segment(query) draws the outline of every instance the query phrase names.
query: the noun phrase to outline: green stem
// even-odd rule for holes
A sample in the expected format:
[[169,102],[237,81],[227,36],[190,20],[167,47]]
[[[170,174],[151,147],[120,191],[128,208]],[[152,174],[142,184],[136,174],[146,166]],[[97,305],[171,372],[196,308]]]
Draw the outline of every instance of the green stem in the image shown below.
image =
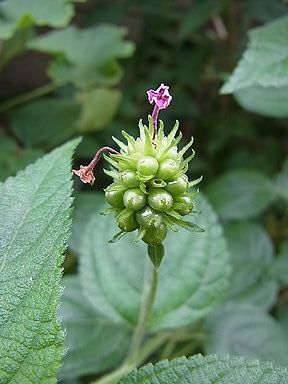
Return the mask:
[[130,371],[140,363],[151,350],[152,347],[156,348],[164,341],[157,340],[157,342],[144,351],[143,352],[145,353],[140,356],[140,351],[142,342],[144,337],[147,324],[154,302],[157,290],[159,270],[153,266],[153,273],[151,286],[147,296],[146,293],[146,284],[144,279],[143,293],[139,313],[138,322],[132,337],[131,343],[128,355],[121,367],[110,373],[104,376],[91,384],[115,384],[119,379]]
[[21,104],[52,92],[53,91],[61,86],[53,83],[50,83],[35,89],[31,91],[7,100],[3,102],[0,106],[0,113],[6,112],[8,110]]
[[[158,270],[153,265],[153,271],[152,282],[150,290],[147,297],[145,297],[140,307],[138,322],[131,342],[130,348],[127,359],[126,358],[127,363],[132,363],[137,360],[141,346],[142,341],[144,336],[147,324],[155,298],[158,284]],[[144,291],[145,293],[145,288]]]

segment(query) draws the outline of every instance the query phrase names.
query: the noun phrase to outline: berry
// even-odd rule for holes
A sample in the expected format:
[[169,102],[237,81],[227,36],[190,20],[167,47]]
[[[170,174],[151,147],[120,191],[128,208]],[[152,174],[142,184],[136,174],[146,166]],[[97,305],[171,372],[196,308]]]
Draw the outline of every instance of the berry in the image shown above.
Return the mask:
[[151,207],[157,211],[161,211],[160,212],[169,210],[172,206],[173,202],[173,198],[171,194],[169,192],[162,188],[157,188],[159,189],[152,189],[148,196],[148,202]]
[[167,232],[167,227],[163,222],[159,227],[153,228],[155,227],[146,229],[145,234],[142,239],[146,244],[155,245],[162,243],[165,238],[166,238]]
[[193,207],[193,203],[191,195],[186,193],[187,194],[184,194],[175,198],[175,209],[177,212],[183,216],[188,214],[192,211]]
[[187,191],[188,185],[188,179],[186,175],[182,175],[176,179],[167,183],[165,189],[171,193],[174,197],[182,194]]
[[124,208],[123,200],[123,196],[125,192],[126,189],[121,185],[116,183],[114,183],[112,184],[106,188],[105,193],[105,197],[107,202],[111,205],[115,207],[122,208]]
[[159,166],[158,161],[153,157],[149,156],[145,156],[138,160],[137,165],[137,169],[140,175],[147,176],[155,176]]
[[136,214],[137,221],[139,225],[146,228],[151,227],[159,227],[162,222],[162,217],[160,213],[158,213],[152,209],[149,205],[146,205],[145,207]]
[[130,209],[134,211],[137,211],[141,209],[145,206],[147,199],[146,195],[138,188],[132,188],[134,189],[129,189],[124,193],[123,200],[125,207]]
[[170,180],[174,180],[172,179],[176,176],[174,175],[180,170],[176,161],[172,159],[165,159],[160,163],[157,174],[156,175],[157,178],[169,181]]
[[139,186],[139,181],[137,178],[136,173],[131,170],[126,170],[122,172],[121,171],[120,177],[121,178],[119,178],[122,184],[127,188],[135,188]]
[[126,217],[118,219],[117,220],[118,227],[123,231],[126,232],[131,232],[137,229],[139,226],[137,222],[135,214],[134,213]]

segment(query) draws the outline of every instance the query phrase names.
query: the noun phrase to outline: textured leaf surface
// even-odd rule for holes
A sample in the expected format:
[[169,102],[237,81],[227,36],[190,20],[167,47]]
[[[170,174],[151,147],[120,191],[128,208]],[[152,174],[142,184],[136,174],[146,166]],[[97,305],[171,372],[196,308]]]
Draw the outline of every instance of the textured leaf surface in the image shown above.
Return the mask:
[[71,82],[80,88],[85,88],[100,85],[115,85],[120,79],[122,75],[122,70],[117,61],[118,58],[130,57],[133,52],[134,47],[131,42],[124,41],[125,30],[119,27],[106,25],[100,26],[83,30],[72,26],[60,31],[55,31],[48,33],[44,36],[40,36],[31,41],[30,48],[54,55],[55,59],[51,64],[48,71],[51,79],[60,84]]
[[68,349],[68,351],[64,358],[63,365],[59,373],[59,377],[72,378],[91,373],[97,373],[108,369],[120,363],[125,356],[128,347],[129,339],[129,332],[127,328],[116,326],[108,320],[101,316],[89,306],[82,292],[78,276],[74,275],[65,277],[62,281],[64,288],[64,293],[61,299],[61,304],[59,314],[65,331],[65,344]]
[[69,1],[63,0],[27,0],[23,1],[13,0],[6,0],[0,6],[0,37],[6,39],[12,37],[13,33],[19,28],[23,28],[32,25],[42,26],[47,25],[57,28],[67,25],[74,13],[73,6]]
[[165,360],[160,362],[153,366],[151,363],[137,370],[135,370],[119,381],[119,384],[186,384],[266,384],[288,384],[288,369],[273,367],[272,363],[261,363],[258,361],[245,361],[244,359],[212,356],[203,357],[198,355],[188,359],[184,357],[169,361]]
[[222,88],[222,93],[231,93],[241,89],[253,86],[271,87],[282,87],[288,84],[288,53],[286,37],[288,33],[288,15],[277,20],[267,24],[262,27],[256,28],[249,33],[249,45],[237,67],[226,84]]
[[56,315],[56,309],[60,294],[59,283],[63,253],[66,247],[70,229],[71,181],[70,165],[72,153],[79,140],[69,143],[41,159],[21,172],[14,178],[9,178],[5,183],[0,185],[1,200],[0,205],[0,220],[3,224],[0,228],[0,334],[0,383],[30,384],[35,383],[48,384],[56,382],[55,375],[60,363],[63,352],[63,336]]
[[208,198],[219,215],[225,219],[236,219],[251,218],[256,216],[261,213],[272,203],[276,196],[272,182],[263,175],[255,171],[237,170],[225,174],[213,183],[208,190]]
[[[160,268],[159,288],[150,324],[151,329],[181,326],[192,322],[204,316],[221,300],[228,284],[229,265],[228,256],[222,230],[213,211],[203,197],[199,197],[196,209],[201,210],[201,214],[193,217],[194,221],[205,229],[205,233],[197,234],[188,232],[170,233],[165,244],[166,252]],[[83,230],[80,253],[80,274],[85,295],[94,308],[114,321],[133,324],[137,323],[139,305],[143,283],[148,284],[148,278],[151,273],[151,263],[146,254],[146,247],[142,244],[134,244],[132,236],[126,236],[114,245],[108,243],[117,230],[114,218],[110,216],[104,217],[94,214]]]
[[205,350],[207,353],[226,354],[260,359],[270,361],[279,365],[288,365],[288,338],[279,324],[269,315],[257,308],[246,304],[239,305],[229,304],[219,308],[216,312],[210,315],[206,323],[206,328],[208,335],[205,345]]
[[268,271],[272,264],[274,253],[273,245],[267,233],[258,225],[247,222],[228,224],[225,229],[225,233],[231,257],[232,271],[231,285],[227,297],[228,300],[240,302],[249,302],[263,308],[270,308],[273,304],[277,295],[278,284],[274,278],[268,276]]

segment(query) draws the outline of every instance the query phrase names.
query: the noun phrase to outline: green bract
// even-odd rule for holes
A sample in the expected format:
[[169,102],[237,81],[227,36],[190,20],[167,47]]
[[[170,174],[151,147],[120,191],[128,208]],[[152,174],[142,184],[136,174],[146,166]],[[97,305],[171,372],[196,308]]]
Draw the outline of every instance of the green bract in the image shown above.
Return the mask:
[[189,192],[189,186],[195,185],[200,179],[190,183],[186,174],[188,164],[194,155],[194,150],[185,160],[183,156],[193,143],[193,139],[183,148],[178,150],[177,146],[181,139],[181,132],[176,136],[178,129],[178,121],[167,137],[164,133],[164,127],[162,121],[155,136],[152,119],[149,115],[149,127],[139,122],[140,136],[136,140],[124,131],[122,133],[128,144],[113,138],[120,148],[120,154],[111,154],[105,157],[114,169],[105,171],[115,180],[105,191],[106,200],[111,206],[110,211],[115,211],[117,225],[121,230],[112,241],[116,241],[126,233],[138,229],[137,241],[141,239],[149,245],[157,245],[162,243],[167,234],[167,228],[177,232],[179,226],[191,231],[202,231],[196,225],[184,220],[182,216],[189,214],[193,208],[193,193]]

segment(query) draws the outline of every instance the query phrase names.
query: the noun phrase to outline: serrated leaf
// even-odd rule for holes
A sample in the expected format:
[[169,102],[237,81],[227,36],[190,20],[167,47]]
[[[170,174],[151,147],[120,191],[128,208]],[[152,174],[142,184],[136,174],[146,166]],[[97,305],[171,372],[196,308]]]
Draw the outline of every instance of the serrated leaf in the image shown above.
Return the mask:
[[169,361],[165,360],[161,361],[153,366],[151,363],[137,370],[133,370],[130,374],[120,380],[118,384],[155,384],[153,383],[178,384],[246,384],[250,383],[273,384],[288,384],[288,370],[285,368],[274,367],[272,363],[265,363],[255,360],[249,361],[242,358],[235,358],[212,356],[205,356],[197,355],[190,358],[179,358]]
[[13,0],[5,0],[0,6],[0,37],[6,39],[11,38],[17,29],[25,28],[33,25],[42,26],[48,25],[52,27],[57,28],[66,26],[74,14],[73,6],[70,1],[62,0],[49,0],[49,3],[45,0],[27,0],[23,1]]
[[286,36],[288,33],[288,15],[260,27],[256,28],[250,31],[249,36],[249,42],[248,47],[237,67],[229,79],[221,89],[221,93],[232,93],[238,90],[253,86],[272,87],[281,87],[288,85],[287,68],[288,50],[287,52]]
[[235,223],[230,224],[225,227],[225,235],[230,253],[230,257],[232,266],[232,275],[231,279],[232,283],[227,296],[227,300],[235,302],[243,302],[250,303],[262,308],[267,309],[273,305],[277,295],[278,285],[268,272],[272,264],[274,253],[273,245],[267,233],[257,224],[245,222]]
[[245,88],[235,92],[234,95],[237,101],[241,106],[249,111],[257,113],[261,115],[278,118],[288,117],[288,86],[278,87],[269,87],[254,86]]
[[48,98],[39,100],[26,104],[10,113],[10,119],[12,131],[19,140],[26,145],[34,147],[48,148],[50,149],[70,138],[75,134],[76,128],[76,122],[80,114],[80,105],[73,101],[68,99],[52,99]]
[[[149,326],[152,330],[169,327],[175,327],[191,323],[201,318],[215,307],[221,300],[228,285],[229,263],[227,250],[221,228],[213,211],[203,197],[198,197],[196,207],[203,213],[197,217],[197,223],[206,230],[200,234],[193,234],[185,231],[175,234],[170,232],[164,244],[167,251],[161,265],[158,290],[156,301]],[[116,233],[116,223],[113,217],[100,217],[95,213],[83,231],[80,252],[80,273],[84,294],[95,309],[115,322],[128,323],[134,326],[137,322],[139,306],[143,283],[148,284],[150,274],[151,263],[146,253],[146,247],[142,242],[135,244],[131,234],[122,239],[116,244],[108,244],[108,240]]]
[[288,338],[279,324],[269,315],[260,309],[247,304],[239,305],[235,304],[221,305],[216,312],[209,316],[206,322],[205,328],[208,334],[205,344],[205,349],[206,353],[214,353],[222,355],[241,356],[263,360],[270,361],[278,365],[288,365]]
[[114,89],[97,88],[92,90],[79,92],[76,97],[82,107],[82,112],[79,120],[77,126],[78,132],[91,132],[100,130],[104,128],[113,118],[119,106],[121,100],[122,94],[120,90]]
[[82,293],[81,287],[78,275],[64,277],[62,281],[64,288],[64,293],[61,299],[61,304],[59,313],[65,332],[65,344],[68,350],[59,373],[59,377],[64,378],[72,378],[94,373],[95,374],[110,369],[119,364],[124,357],[127,351],[129,343],[129,329],[117,326],[101,316],[90,307]]
[[48,384],[56,382],[55,374],[60,365],[60,361],[63,354],[63,335],[60,328],[60,324],[56,317],[56,308],[58,304],[60,293],[59,281],[61,273],[61,264],[69,235],[71,222],[70,218],[71,192],[71,173],[70,166],[72,153],[80,140],[75,140],[55,150],[21,172],[14,178],[10,178],[4,183],[0,185],[1,200],[0,205],[0,219],[3,224],[0,228],[0,295],[1,299],[0,312],[0,383],[31,384]]
[[287,66],[288,54],[285,37],[288,32],[288,16],[285,16],[260,27],[253,29],[249,34],[249,41],[248,46],[236,68],[228,80],[221,89],[219,93],[234,93],[239,104],[250,111],[258,113],[266,116],[279,117],[288,117],[287,96],[288,83],[287,70]]
[[242,170],[235,170],[227,173],[223,175],[210,185],[207,192],[210,201],[218,214],[224,219],[245,219],[254,217],[261,213],[273,202],[277,195],[272,182],[267,177],[256,171]]
[[102,25],[93,28],[81,29],[71,26],[60,31],[53,31],[42,36],[37,37],[29,43],[29,47],[35,50],[46,53],[52,54],[54,57],[48,69],[49,77],[58,84],[72,83],[81,89],[90,88],[97,86],[109,86],[117,84],[122,76],[122,69],[118,63],[117,59],[131,56],[135,46],[130,42],[124,40],[125,30],[116,26]]

